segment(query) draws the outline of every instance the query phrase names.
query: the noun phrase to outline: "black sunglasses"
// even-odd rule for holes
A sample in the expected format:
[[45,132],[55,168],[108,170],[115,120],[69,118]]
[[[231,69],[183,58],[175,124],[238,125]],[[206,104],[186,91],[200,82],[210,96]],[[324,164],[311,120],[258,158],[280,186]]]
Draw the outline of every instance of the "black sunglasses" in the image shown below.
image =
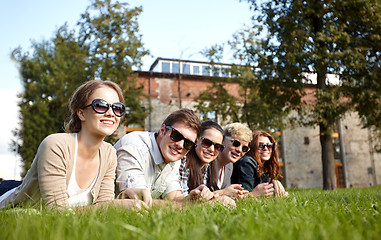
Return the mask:
[[[225,136],[225,138],[231,141],[232,141],[232,145],[235,147],[239,147],[241,144],[242,143],[237,140],[232,138],[233,137]],[[247,152],[251,149],[248,146],[242,145],[242,151],[246,153]]]
[[174,128],[170,126],[166,126],[166,130],[167,129],[171,130],[170,138],[174,141],[177,142],[183,140],[184,140],[184,148],[187,150],[191,150],[195,145],[196,144],[192,141],[184,137],[179,131]]
[[273,143],[266,143],[268,144],[261,142],[259,144],[259,150],[263,150],[261,151],[265,150],[266,146],[268,150],[273,150],[273,148],[275,144]]
[[117,117],[121,117],[124,115],[125,111],[126,110],[124,105],[122,103],[118,102],[111,104],[110,104],[106,101],[102,99],[94,99],[91,104],[87,105],[81,108],[83,109],[88,107],[91,106],[94,111],[99,114],[103,114],[107,112],[111,106],[113,112]]
[[214,143],[214,142],[206,138],[202,137],[199,138],[203,141],[201,141],[201,146],[205,148],[208,148],[212,146],[213,144],[214,146],[214,151],[215,149],[218,153],[219,152],[223,151],[224,147],[224,145],[218,143]]

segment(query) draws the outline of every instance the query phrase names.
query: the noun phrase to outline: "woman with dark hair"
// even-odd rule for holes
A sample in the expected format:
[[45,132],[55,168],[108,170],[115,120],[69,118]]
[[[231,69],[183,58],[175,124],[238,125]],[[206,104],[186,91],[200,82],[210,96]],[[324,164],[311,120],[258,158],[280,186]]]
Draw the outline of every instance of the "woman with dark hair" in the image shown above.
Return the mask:
[[119,86],[111,81],[91,80],[80,86],[73,95],[70,102],[71,117],[65,128],[67,133],[58,133],[47,136],[41,143],[32,164],[21,185],[6,192],[0,198],[0,208],[20,206],[24,204],[35,204],[41,202],[50,208],[82,208],[86,206],[107,206],[111,204],[140,209],[144,203],[138,200],[114,200],[114,187],[115,173],[117,162],[116,151],[111,144],[105,142],[104,138],[114,133],[118,126],[121,118],[125,112],[123,94]]
[[258,198],[261,197],[272,197],[275,191],[275,196],[279,197],[288,196],[288,194],[284,189],[282,185],[277,179],[282,178],[280,173],[279,158],[275,139],[268,133],[261,130],[253,131],[253,138],[249,145],[250,151],[245,156],[235,163],[232,178],[232,183],[237,183],[242,184],[243,188],[251,192],[251,195]]
[[[190,150],[186,157],[181,160],[180,173],[180,182],[183,190],[182,191],[184,197],[188,196],[189,192],[201,185],[205,185],[213,191],[218,189],[218,165],[215,160],[219,153],[225,148],[222,144],[224,139],[223,130],[220,125],[213,121],[208,120],[203,122],[200,136],[195,147]],[[235,205],[234,200],[233,200],[226,196],[214,195],[221,201],[229,204]]]

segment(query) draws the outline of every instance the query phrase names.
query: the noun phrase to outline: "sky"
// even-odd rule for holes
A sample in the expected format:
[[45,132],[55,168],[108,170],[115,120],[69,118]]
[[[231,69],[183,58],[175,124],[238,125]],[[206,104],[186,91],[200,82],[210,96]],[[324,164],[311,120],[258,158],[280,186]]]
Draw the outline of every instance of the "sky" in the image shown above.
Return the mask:
[[[244,25],[250,25],[252,13],[246,1],[232,0],[195,0],[191,1],[173,0],[133,0],[120,2],[128,2],[130,7],[142,6],[143,10],[138,19],[143,46],[150,51],[151,55],[144,58],[142,70],[146,72],[157,57],[170,58],[179,58],[187,60],[206,60],[200,53],[200,51],[215,44],[225,43],[232,38],[233,33],[244,27]],[[12,131],[19,126],[17,102],[17,94],[23,90],[16,63],[11,60],[10,55],[15,48],[20,47],[25,51],[30,51],[32,41],[38,42],[51,39],[58,28],[67,22],[70,28],[75,28],[75,24],[80,18],[80,14],[84,13],[90,2],[89,0],[68,0],[62,1],[40,0],[0,0],[0,30],[1,34],[0,41],[0,102],[4,104],[5,112],[0,120],[0,177],[7,179],[20,179],[20,157],[8,150],[12,139]],[[229,59],[224,59],[224,63],[229,63]]]

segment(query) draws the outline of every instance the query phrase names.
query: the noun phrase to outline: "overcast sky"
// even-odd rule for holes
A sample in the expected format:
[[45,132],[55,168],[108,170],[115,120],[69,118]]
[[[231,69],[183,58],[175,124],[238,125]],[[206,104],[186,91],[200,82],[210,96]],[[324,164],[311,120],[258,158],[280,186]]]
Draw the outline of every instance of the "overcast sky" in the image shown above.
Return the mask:
[[[190,60],[206,60],[198,53],[203,49],[217,43],[222,43],[230,40],[233,33],[249,24],[252,13],[247,2],[235,0],[195,0],[191,1],[171,0],[133,0],[129,2],[131,7],[136,6],[143,6],[143,12],[138,18],[142,40],[146,49],[150,51],[152,56],[143,59],[144,63],[142,70],[146,72],[157,57],[172,58],[180,58]],[[91,1],[79,0],[53,1],[49,0],[0,0],[0,31],[2,35],[0,39],[0,101],[5,111],[0,121],[0,177],[8,179],[13,178],[19,179],[20,170],[18,166],[20,161],[16,155],[8,150],[12,136],[11,131],[18,126],[17,92],[22,90],[16,64],[10,60],[10,52],[20,45],[24,51],[28,51],[32,40],[38,42],[51,39],[56,29],[67,22],[72,29]],[[230,59],[224,59],[226,63]]]

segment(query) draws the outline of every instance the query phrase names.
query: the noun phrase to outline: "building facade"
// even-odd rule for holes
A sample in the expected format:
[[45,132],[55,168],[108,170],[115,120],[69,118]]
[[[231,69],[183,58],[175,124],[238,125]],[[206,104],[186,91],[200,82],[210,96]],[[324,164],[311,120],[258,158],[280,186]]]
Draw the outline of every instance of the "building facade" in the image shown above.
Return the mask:
[[[210,84],[207,80],[214,76],[224,77],[228,76],[223,69],[229,68],[229,64],[218,64],[220,71],[211,71],[208,62],[189,61],[173,59],[158,58],[151,67],[149,71],[137,71],[138,81],[144,85],[144,91],[153,109],[146,121],[144,126],[127,126],[127,132],[139,129],[150,131],[158,131],[161,124],[168,114],[180,108],[186,108],[195,109],[196,102],[194,100],[201,92],[205,91]],[[337,182],[338,187],[360,187],[381,184],[381,154],[373,151],[373,144],[371,140],[371,130],[362,128],[359,117],[354,113],[349,113],[337,123],[336,130],[332,135],[335,152],[335,163]],[[281,165],[285,183],[287,187],[306,188],[323,188],[321,150],[318,127],[297,127],[290,129],[284,129],[277,133],[280,140],[280,155],[282,159]],[[238,84],[229,84],[228,93],[238,98]],[[313,92],[315,88],[310,86],[309,92]]]

